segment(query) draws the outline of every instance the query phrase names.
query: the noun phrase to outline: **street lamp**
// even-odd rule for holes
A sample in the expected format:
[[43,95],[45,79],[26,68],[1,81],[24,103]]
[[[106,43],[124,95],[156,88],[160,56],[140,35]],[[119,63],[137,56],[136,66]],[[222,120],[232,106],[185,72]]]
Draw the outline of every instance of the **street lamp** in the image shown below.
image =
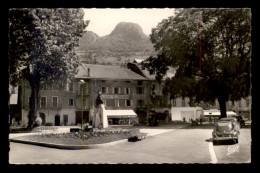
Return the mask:
[[82,130],[83,120],[83,87],[81,85],[85,84],[85,81],[84,80],[80,80],[79,85],[80,83],[81,94],[82,98],[81,109],[81,128]]

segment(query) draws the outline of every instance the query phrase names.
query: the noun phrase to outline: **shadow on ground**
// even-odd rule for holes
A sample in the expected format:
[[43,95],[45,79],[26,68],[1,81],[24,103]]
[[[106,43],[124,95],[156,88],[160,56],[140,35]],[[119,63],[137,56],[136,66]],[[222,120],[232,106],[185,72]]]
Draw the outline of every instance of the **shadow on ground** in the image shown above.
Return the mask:
[[[215,141],[214,145],[213,143],[214,146],[221,145],[232,145],[237,143],[233,140],[224,140],[222,141]],[[204,140],[207,142],[213,142],[213,139],[211,138]]]
[[246,124],[246,125],[242,127],[242,129],[244,128],[248,129],[246,128],[250,129],[251,128],[251,124]]
[[185,129],[213,129],[214,128],[214,124],[203,124],[201,125],[190,125],[184,128]]
[[119,127],[121,126],[115,127],[112,128],[118,128],[133,129],[133,128],[140,129],[176,129],[185,128],[191,124],[185,123],[181,124],[160,124],[156,126],[143,125],[135,126],[125,126]]

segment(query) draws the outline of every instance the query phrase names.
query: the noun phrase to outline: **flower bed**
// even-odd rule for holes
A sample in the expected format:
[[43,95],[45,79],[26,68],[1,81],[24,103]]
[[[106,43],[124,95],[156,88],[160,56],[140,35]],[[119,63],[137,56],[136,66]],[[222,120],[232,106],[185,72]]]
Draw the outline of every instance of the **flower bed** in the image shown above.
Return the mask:
[[[107,143],[119,140],[126,139],[127,139],[133,136],[133,134],[131,130],[118,128],[119,129],[102,130],[96,129],[95,128],[93,132],[85,132],[85,131],[65,133],[44,133],[25,136],[17,137],[16,139],[32,141],[48,143],[60,144],[73,145],[83,145],[98,144]],[[137,133],[138,132],[133,133],[136,135]]]

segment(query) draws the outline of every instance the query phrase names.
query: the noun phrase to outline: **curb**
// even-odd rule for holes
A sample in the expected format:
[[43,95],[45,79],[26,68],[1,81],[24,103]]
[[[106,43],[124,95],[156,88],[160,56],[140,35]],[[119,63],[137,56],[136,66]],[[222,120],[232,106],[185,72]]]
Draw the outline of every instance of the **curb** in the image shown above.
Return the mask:
[[73,150],[78,149],[89,149],[102,148],[106,147],[115,146],[115,145],[128,142],[128,139],[125,139],[111,142],[107,143],[100,144],[82,145],[68,145],[60,144],[48,143],[32,141],[25,140],[13,139],[9,139],[10,142],[14,142],[28,144],[41,146],[53,148],[64,149],[69,149]]

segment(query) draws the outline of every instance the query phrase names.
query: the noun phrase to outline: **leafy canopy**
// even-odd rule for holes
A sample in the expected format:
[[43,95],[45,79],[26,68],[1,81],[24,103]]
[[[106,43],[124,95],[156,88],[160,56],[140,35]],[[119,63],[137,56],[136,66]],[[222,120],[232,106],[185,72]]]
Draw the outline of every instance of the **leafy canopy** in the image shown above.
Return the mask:
[[[173,98],[181,96],[193,98],[195,96],[197,102],[203,101],[208,102],[213,102],[220,97],[223,101],[236,100],[246,97],[250,94],[250,79],[251,45],[251,18],[250,9],[178,9],[176,15],[163,20],[156,27],[152,29],[151,40],[157,52],[157,56],[150,56],[143,64],[151,73],[155,73],[159,81],[166,72],[170,66],[177,69],[176,74],[173,78],[166,80],[164,93],[169,95]],[[200,57],[200,47],[201,49],[201,60]]]
[[75,48],[78,47],[79,38],[84,34],[84,30],[88,23],[83,21],[84,12],[80,9],[10,9],[9,14],[9,64],[10,82],[15,86],[21,77],[25,77],[29,80],[33,79],[37,83],[41,80],[52,82],[59,79],[64,79],[72,77],[75,73],[78,65],[77,56],[75,52]]

